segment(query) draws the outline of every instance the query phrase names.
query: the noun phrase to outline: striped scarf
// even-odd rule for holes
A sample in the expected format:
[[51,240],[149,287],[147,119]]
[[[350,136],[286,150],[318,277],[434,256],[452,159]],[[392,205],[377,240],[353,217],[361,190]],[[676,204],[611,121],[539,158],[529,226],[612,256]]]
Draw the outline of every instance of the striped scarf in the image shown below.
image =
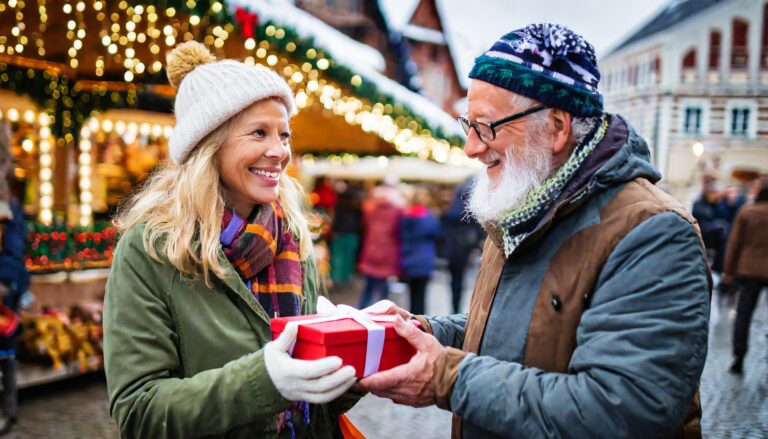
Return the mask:
[[238,217],[233,209],[224,210],[220,239],[225,255],[267,314],[273,317],[301,315],[302,298],[302,272],[299,254],[299,246],[288,227],[281,205],[277,202],[259,206],[248,222]]
[[586,158],[595,148],[605,135],[609,122],[608,118],[604,114],[593,131],[581,145],[577,145],[567,161],[560,167],[556,173],[549,177],[539,186],[530,191],[522,202],[503,213],[496,226],[501,230],[503,249],[505,257],[509,257],[518,245],[527,237],[544,214],[550,209],[561,193],[566,184],[573,176]]
[[[233,209],[224,210],[220,239],[225,255],[265,311],[275,317],[300,315],[302,299],[302,272],[299,254],[299,247],[288,226],[281,206],[277,202],[258,206],[249,223],[238,217]],[[279,433],[284,428],[288,428],[292,439],[296,437],[294,418],[300,416],[306,429],[310,422],[308,402],[294,402],[290,408],[276,415],[276,426]]]

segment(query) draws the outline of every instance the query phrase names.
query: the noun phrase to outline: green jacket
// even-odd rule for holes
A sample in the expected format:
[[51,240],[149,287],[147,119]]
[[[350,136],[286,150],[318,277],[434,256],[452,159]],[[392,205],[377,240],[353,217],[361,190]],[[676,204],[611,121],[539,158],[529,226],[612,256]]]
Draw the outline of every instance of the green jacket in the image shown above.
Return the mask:
[[[212,277],[213,288],[208,288],[201,275],[194,279],[184,276],[167,261],[161,264],[149,257],[142,242],[143,225],[128,230],[122,237],[115,252],[111,273],[107,282],[104,310],[104,354],[111,415],[117,422],[121,437],[140,438],[242,437],[257,438],[291,437],[286,428],[278,436],[275,416],[292,404],[280,395],[268,375],[261,348],[271,340],[269,317],[246,287],[221,251],[220,256],[227,273],[222,278]],[[311,407],[309,429],[303,426],[301,420],[296,419],[296,437],[332,437],[338,435],[337,416],[350,408],[359,398],[349,394],[330,404]],[[304,273],[304,313],[315,313],[319,285],[315,263],[310,257],[302,266]]]

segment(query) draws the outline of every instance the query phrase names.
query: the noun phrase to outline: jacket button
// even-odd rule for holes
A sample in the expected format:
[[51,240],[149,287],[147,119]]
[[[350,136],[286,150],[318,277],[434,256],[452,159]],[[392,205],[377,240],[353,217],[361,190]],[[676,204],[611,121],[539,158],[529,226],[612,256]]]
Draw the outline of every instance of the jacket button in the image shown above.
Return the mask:
[[556,311],[559,311],[561,309],[562,305],[561,299],[556,295],[553,295],[552,298],[551,303],[553,307]]

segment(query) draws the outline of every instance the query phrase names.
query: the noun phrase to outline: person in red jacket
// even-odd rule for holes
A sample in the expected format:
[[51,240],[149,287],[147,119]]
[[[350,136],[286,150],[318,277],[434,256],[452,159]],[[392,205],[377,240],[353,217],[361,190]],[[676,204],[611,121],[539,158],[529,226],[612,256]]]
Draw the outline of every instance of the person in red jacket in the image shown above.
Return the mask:
[[388,297],[389,292],[387,278],[393,276],[398,276],[400,267],[399,258],[399,226],[404,200],[398,189],[392,184],[385,183],[373,188],[370,199],[363,204],[363,245],[357,269],[366,277],[358,308],[363,308]]

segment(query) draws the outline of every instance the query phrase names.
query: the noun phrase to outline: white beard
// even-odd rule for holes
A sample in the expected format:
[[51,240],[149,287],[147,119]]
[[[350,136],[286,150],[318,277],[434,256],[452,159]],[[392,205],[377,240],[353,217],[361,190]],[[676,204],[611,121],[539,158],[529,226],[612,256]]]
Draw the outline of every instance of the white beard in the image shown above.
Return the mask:
[[543,146],[545,142],[542,136],[535,135],[526,137],[525,145],[521,148],[513,146],[506,148],[504,156],[494,150],[489,149],[488,156],[484,157],[485,163],[502,158],[502,171],[497,180],[492,180],[486,172],[481,172],[475,180],[467,206],[470,213],[481,224],[498,221],[503,213],[521,203],[532,189],[538,186],[552,173],[553,159],[551,147]]

